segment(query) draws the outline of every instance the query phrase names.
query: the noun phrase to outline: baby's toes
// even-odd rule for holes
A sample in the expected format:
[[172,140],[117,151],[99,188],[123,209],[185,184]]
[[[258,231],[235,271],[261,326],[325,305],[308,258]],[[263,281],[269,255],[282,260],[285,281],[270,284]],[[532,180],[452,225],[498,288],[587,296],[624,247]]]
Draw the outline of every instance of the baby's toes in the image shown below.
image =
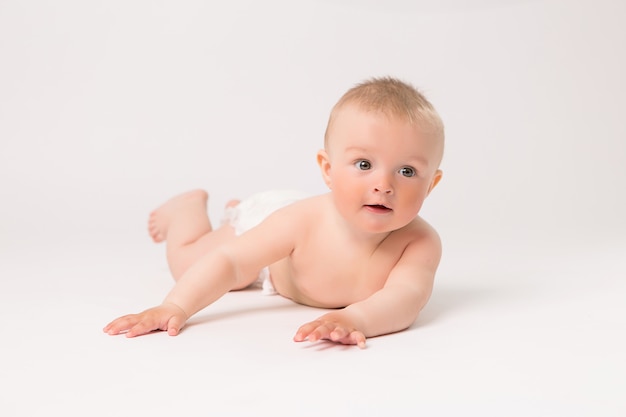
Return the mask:
[[148,230],[149,234],[154,241],[158,243],[164,240],[164,237],[160,230],[155,223],[149,223],[148,228]]

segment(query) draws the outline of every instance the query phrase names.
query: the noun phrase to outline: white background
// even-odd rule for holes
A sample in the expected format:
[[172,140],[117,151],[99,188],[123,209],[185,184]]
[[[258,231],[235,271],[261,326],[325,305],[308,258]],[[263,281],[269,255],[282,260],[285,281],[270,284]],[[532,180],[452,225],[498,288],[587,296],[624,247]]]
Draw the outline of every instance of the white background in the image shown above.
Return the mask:
[[[288,412],[298,415],[355,411],[383,416],[395,404],[393,415],[586,415],[625,416],[626,365],[624,359],[626,248],[626,123],[626,3],[618,0],[528,1],[519,0],[365,1],[105,1],[0,1],[0,308],[5,326],[2,339],[3,415],[57,415],[107,403],[102,415],[174,413],[180,407],[198,415],[255,414]],[[229,199],[272,188],[296,188],[315,193],[326,192],[315,162],[330,108],[345,90],[368,77],[394,75],[417,86],[437,107],[447,128],[443,180],[427,200],[421,214],[441,232],[445,252],[433,298],[420,322],[408,332],[372,340],[367,352],[326,348],[314,352],[288,339],[311,312],[277,299],[260,301],[254,293],[229,294],[216,309],[248,303],[274,303],[295,311],[293,324],[277,313],[267,325],[270,333],[242,337],[259,319],[243,313],[224,328],[197,327],[173,340],[157,335],[129,341],[97,333],[110,318],[157,303],[170,286],[161,247],[151,247],[144,231],[148,212],[170,196],[197,187],[209,190],[211,220],[219,221],[223,204]],[[222,345],[206,357],[177,351],[218,334]],[[230,370],[242,357],[251,373],[235,378]],[[277,353],[266,370],[255,357],[266,350]],[[300,366],[307,377],[298,390],[291,385]],[[232,379],[233,389],[214,397],[212,392]],[[150,373],[153,362],[169,369],[163,376]],[[145,370],[131,377],[113,368]],[[189,386],[190,370],[203,369]],[[61,388],[56,381],[64,376],[73,382]],[[366,381],[385,381],[375,388]]]

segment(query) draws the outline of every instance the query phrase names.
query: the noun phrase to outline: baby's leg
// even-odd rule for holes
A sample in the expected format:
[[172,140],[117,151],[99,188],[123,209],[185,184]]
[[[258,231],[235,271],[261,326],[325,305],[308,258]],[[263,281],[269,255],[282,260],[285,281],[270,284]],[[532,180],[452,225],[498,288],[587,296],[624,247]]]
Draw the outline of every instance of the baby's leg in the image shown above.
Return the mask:
[[189,267],[202,256],[217,247],[235,238],[235,233],[231,226],[225,225],[214,231],[211,225],[207,212],[207,206],[208,194],[203,190],[195,190],[173,198],[151,213],[149,220],[149,232],[155,242],[166,241],[166,250],[168,263],[174,279],[178,280]]

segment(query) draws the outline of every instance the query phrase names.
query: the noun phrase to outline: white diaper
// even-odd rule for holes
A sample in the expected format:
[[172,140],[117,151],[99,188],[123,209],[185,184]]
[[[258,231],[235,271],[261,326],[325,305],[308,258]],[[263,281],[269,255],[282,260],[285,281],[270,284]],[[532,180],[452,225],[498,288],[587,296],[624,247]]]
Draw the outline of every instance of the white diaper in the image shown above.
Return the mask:
[[[309,195],[300,191],[290,190],[274,190],[255,194],[240,202],[237,206],[226,208],[221,224],[230,224],[235,230],[237,237],[259,224],[274,211],[300,200],[309,197]],[[256,284],[262,287],[262,294],[269,295],[277,294],[272,284],[268,266],[260,271]]]

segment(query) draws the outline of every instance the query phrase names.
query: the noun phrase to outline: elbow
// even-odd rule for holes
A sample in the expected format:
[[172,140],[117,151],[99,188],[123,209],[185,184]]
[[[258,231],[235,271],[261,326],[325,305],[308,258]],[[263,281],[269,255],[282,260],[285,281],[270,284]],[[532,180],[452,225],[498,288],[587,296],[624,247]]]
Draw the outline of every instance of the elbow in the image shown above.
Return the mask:
[[255,281],[258,274],[248,272],[242,264],[227,248],[221,248],[217,250],[216,256],[219,256],[222,267],[223,275],[226,281],[228,281],[230,290],[237,290],[246,288]]

